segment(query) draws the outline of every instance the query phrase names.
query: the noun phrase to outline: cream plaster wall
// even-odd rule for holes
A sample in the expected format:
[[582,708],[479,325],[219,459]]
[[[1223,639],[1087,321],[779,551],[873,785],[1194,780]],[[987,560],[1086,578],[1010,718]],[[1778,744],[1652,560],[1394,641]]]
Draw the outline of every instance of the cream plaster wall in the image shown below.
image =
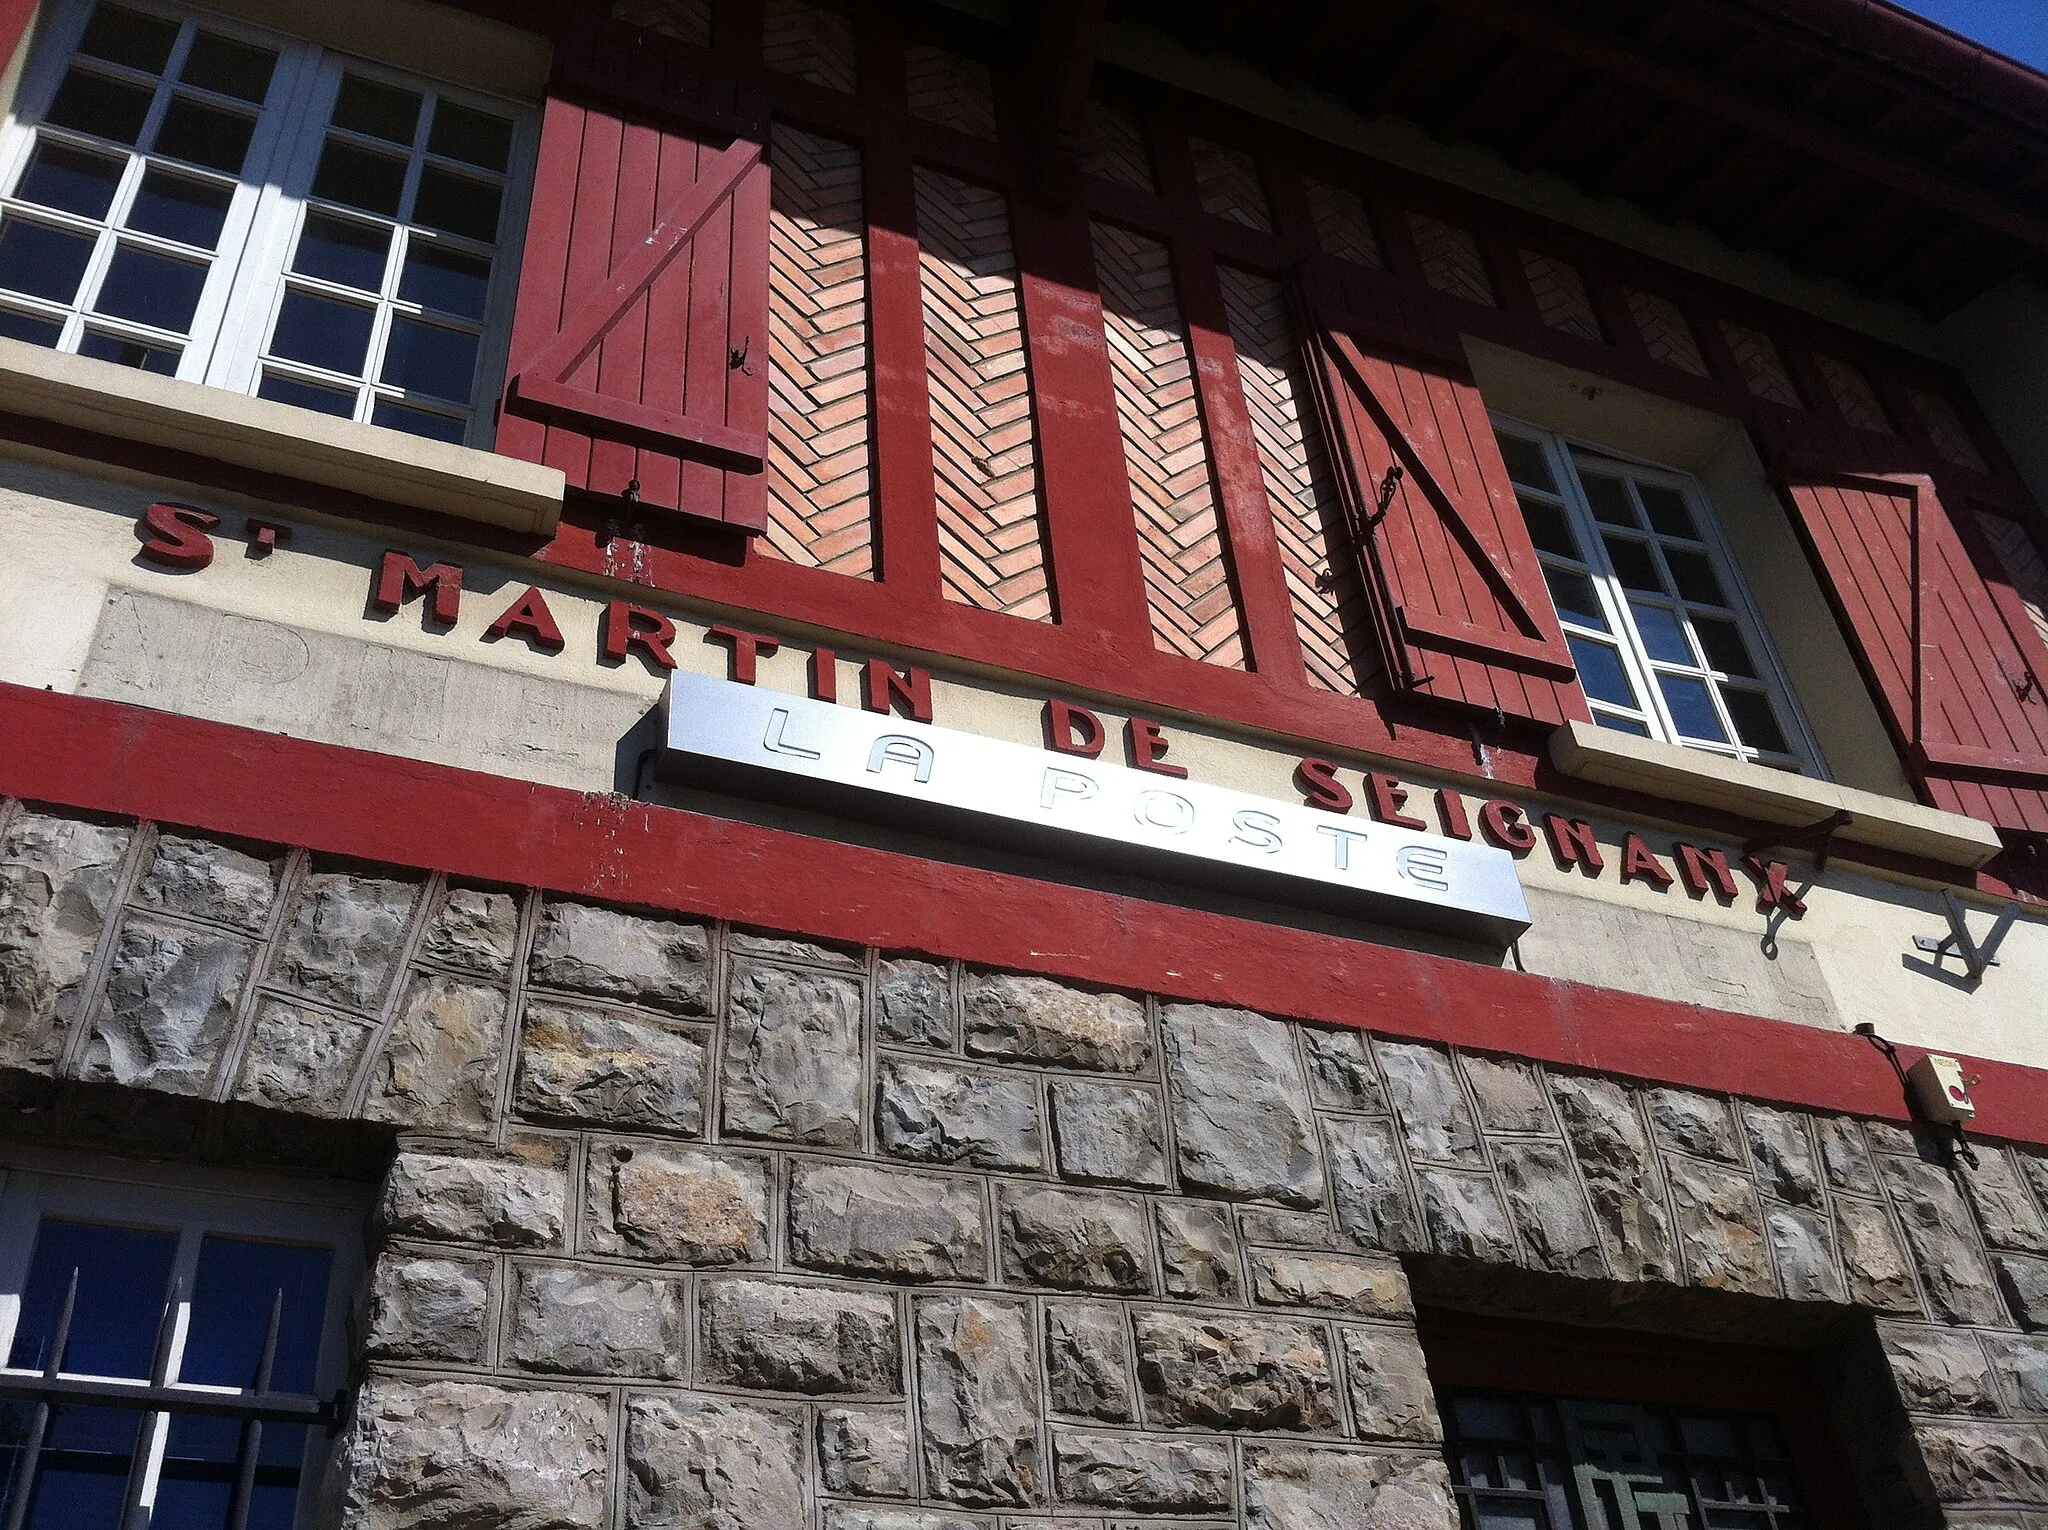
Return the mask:
[[[386,543],[271,507],[187,492],[237,532],[252,509],[290,524],[291,539],[268,558],[250,558],[236,536],[221,534],[211,568],[173,574],[138,559],[137,517],[164,486],[89,477],[49,463],[0,458],[0,568],[7,569],[7,599],[0,603],[0,680],[92,694],[289,734],[588,791],[629,790],[662,679],[636,658],[614,668],[598,662],[598,620],[606,593],[536,565],[493,568],[457,549],[402,543],[420,558],[440,552],[465,564],[462,618],[451,632],[427,631],[417,601],[388,619],[367,610],[372,568]],[[1944,929],[1935,890],[1834,867],[1807,894],[1810,913],[1771,932],[1746,895],[1730,906],[1618,880],[1622,836],[1632,826],[1662,855],[1676,836],[1712,844],[1673,825],[1595,821],[1609,870],[1597,880],[1558,867],[1542,848],[1519,863],[1538,923],[1509,959],[1539,973],[1835,1028],[1867,1020],[1897,1041],[2048,1067],[2037,996],[2048,987],[2048,918],[2027,916],[2007,938],[1999,966],[1974,991],[1914,952],[1911,937]],[[1300,800],[1291,778],[1299,749],[1169,719],[1174,759],[1204,781],[1279,799]],[[1042,743],[1043,692],[976,678],[934,677],[937,722],[1030,745]],[[568,643],[560,655],[539,654],[517,639],[483,642],[483,630],[531,580],[543,589]],[[677,608],[677,660],[696,672],[724,674],[727,648],[704,639],[709,619]],[[1456,784],[1473,812],[1489,794],[1482,760],[1455,784],[1404,775],[1412,811],[1432,817],[1431,787]],[[760,684],[801,694],[810,645],[796,639],[760,664]],[[858,658],[840,658],[841,704],[858,698]],[[1379,761],[1345,760],[1344,778],[1364,802],[1360,770]],[[1979,901],[1971,919],[1981,935],[1992,913]],[[1114,735],[1124,714],[1097,708]],[[1531,807],[1568,805],[1506,792]]]

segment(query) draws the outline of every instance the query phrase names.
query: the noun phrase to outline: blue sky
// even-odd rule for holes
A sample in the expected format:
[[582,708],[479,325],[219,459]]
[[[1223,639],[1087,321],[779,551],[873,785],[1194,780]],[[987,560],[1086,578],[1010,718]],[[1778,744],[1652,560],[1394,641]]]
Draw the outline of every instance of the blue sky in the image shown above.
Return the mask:
[[1894,0],[1898,4],[2044,72],[2048,72],[2048,0]]

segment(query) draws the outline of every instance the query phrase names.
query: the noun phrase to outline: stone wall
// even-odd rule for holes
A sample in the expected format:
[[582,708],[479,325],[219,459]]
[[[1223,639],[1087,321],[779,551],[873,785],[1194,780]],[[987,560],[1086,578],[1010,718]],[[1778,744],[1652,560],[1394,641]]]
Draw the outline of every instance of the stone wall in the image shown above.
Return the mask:
[[[1226,1524],[1261,1530],[1442,1530],[1455,1524],[1411,1293],[1519,1281],[1616,1317],[1657,1307],[1763,1328],[1811,1314],[1861,1324],[1904,1459],[1860,1439],[1876,1525],[1977,1524],[2048,1530],[2048,1333],[2048,1158],[1985,1145],[1967,1173],[1903,1130],[1356,1033],[594,905],[8,806],[0,821],[0,1079],[12,1101],[68,1090],[148,1091],[266,1124],[236,1139],[288,1157],[296,1127],[381,1122],[396,1142],[375,1215],[376,1260],[357,1335],[366,1364],[333,1493],[352,1525],[872,1530]],[[62,1133],[63,1115],[13,1112],[12,1132]]]

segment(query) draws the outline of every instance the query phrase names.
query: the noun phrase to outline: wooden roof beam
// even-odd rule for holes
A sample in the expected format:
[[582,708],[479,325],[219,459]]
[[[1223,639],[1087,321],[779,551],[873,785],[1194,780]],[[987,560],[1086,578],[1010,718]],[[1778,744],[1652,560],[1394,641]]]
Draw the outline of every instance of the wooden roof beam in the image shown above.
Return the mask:
[[1033,118],[1029,148],[1034,181],[1040,196],[1057,206],[1070,205],[1078,190],[1083,128],[1107,0],[1050,0],[1027,11],[1029,34],[1025,39],[1027,99],[1031,101]]

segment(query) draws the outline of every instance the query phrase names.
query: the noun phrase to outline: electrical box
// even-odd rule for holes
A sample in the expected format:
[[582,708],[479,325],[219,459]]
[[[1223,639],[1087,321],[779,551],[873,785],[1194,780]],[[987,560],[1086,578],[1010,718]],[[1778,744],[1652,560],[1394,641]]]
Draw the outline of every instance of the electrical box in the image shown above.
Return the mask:
[[1963,1125],[1973,1119],[1977,1111],[1968,1089],[1975,1079],[1965,1079],[1957,1059],[1929,1053],[1921,1057],[1908,1071],[1908,1078],[1920,1107],[1928,1119],[1941,1124]]

